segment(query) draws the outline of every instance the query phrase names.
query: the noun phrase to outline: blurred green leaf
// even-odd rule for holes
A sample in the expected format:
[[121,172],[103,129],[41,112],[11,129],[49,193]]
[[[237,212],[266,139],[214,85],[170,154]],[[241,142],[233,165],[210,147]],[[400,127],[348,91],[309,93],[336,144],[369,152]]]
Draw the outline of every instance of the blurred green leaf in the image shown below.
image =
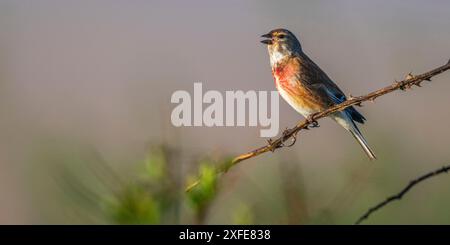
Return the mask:
[[160,212],[158,202],[154,199],[150,193],[140,186],[135,185],[129,187],[122,193],[120,195],[115,202],[111,207],[111,212],[113,220],[117,223],[122,224],[158,224],[160,221]]
[[148,156],[146,158],[144,162],[145,164],[145,172],[148,178],[149,179],[156,182],[166,177],[167,169],[166,170],[167,163],[167,159],[166,154],[163,148],[159,147],[152,150]]
[[216,169],[209,164],[204,162],[200,165],[199,172],[199,178],[200,182],[193,190],[187,193],[189,202],[193,207],[196,211],[201,211],[214,197],[216,192],[217,180]]

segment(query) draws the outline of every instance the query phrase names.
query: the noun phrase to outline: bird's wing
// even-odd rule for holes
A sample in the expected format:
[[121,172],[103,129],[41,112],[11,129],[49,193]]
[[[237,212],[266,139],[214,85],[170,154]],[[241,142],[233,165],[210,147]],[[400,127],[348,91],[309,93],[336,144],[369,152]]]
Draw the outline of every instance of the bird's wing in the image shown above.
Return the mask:
[[296,59],[299,64],[300,70],[298,74],[298,80],[302,82],[312,92],[317,94],[321,97],[325,97],[329,98],[328,104],[337,104],[341,103],[346,100],[346,96],[340,89],[319,67],[308,57],[304,54]]
[[[305,85],[307,86],[309,90],[316,94],[320,97],[324,99],[326,103],[330,106],[344,102],[347,98],[340,88],[328,77],[324,71],[309,58],[306,54],[302,54],[298,60],[300,64],[299,80]],[[352,107],[348,107],[345,111],[347,112],[352,119],[358,122],[363,123],[365,119],[358,111]]]

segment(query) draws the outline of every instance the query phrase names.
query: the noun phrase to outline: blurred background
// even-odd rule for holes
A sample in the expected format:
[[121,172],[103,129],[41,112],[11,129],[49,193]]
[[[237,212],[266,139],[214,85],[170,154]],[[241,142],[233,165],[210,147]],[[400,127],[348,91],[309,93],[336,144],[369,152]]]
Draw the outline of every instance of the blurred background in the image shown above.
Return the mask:
[[[0,223],[7,224],[351,224],[371,206],[397,192],[413,178],[450,162],[450,110],[450,72],[434,77],[432,84],[405,92],[395,92],[359,108],[369,121],[361,129],[379,158],[376,162],[370,162],[353,138],[328,118],[320,122],[321,128],[304,132],[294,147],[267,154],[241,163],[219,179],[215,179],[214,168],[234,156],[265,144],[258,127],[172,127],[170,114],[175,105],[169,102],[174,90],[193,91],[193,82],[203,82],[203,90],[275,90],[266,49],[260,42],[260,35],[279,27],[287,28],[298,36],[305,52],[348,94],[360,95],[402,79],[408,73],[421,73],[445,63],[450,57],[450,2],[445,0],[421,1],[331,1],[209,1],[39,0],[0,0]],[[370,217],[365,224],[450,224],[450,177],[440,176],[418,186],[404,198]],[[280,99],[280,129],[293,126],[302,117]],[[187,195],[183,189],[197,175],[203,180],[199,188]]]

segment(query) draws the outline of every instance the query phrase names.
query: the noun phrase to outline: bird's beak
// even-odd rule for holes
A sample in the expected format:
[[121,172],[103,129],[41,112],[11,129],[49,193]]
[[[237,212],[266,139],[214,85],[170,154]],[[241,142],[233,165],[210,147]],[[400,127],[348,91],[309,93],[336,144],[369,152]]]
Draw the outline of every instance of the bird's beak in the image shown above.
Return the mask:
[[261,43],[268,45],[272,45],[273,43],[272,39],[272,35],[269,33],[267,34],[265,34],[260,37],[264,38],[268,38],[269,39],[262,40]]

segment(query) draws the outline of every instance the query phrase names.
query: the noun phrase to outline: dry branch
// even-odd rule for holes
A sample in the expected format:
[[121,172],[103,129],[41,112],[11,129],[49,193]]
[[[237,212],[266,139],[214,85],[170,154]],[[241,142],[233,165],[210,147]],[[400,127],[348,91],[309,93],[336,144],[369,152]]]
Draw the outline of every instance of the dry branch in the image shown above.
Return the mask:
[[450,169],[450,165],[448,165],[428,173],[417,178],[409,182],[409,184],[405,187],[398,193],[389,197],[385,200],[374,206],[368,209],[365,214],[360,217],[355,223],[355,224],[359,224],[363,221],[367,219],[373,212],[375,212],[391,202],[396,201],[394,200],[399,200],[416,185],[421,182],[425,180],[443,173],[447,173]]
[[[421,83],[424,81],[431,81],[431,78],[449,69],[450,69],[450,59],[446,64],[425,73],[418,75],[412,75],[410,72],[403,81],[396,81],[392,84],[363,96],[351,97],[347,100],[337,105],[331,107],[323,111],[314,114],[304,120],[299,122],[296,126],[290,129],[286,129],[281,136],[275,140],[269,140],[267,145],[256,149],[247,153],[238,156],[225,166],[221,166],[218,170],[218,174],[222,174],[228,171],[232,167],[238,163],[270,151],[272,152],[279,148],[291,146],[295,143],[297,134],[301,130],[309,129],[311,127],[317,127],[317,120],[326,117],[335,112],[344,110],[346,108],[355,105],[361,105],[362,102],[368,101],[372,101],[381,96],[397,90],[405,90],[414,86],[421,87]],[[198,180],[190,185],[185,190],[189,191],[200,183]],[[283,144],[292,137],[293,141],[288,145]]]

